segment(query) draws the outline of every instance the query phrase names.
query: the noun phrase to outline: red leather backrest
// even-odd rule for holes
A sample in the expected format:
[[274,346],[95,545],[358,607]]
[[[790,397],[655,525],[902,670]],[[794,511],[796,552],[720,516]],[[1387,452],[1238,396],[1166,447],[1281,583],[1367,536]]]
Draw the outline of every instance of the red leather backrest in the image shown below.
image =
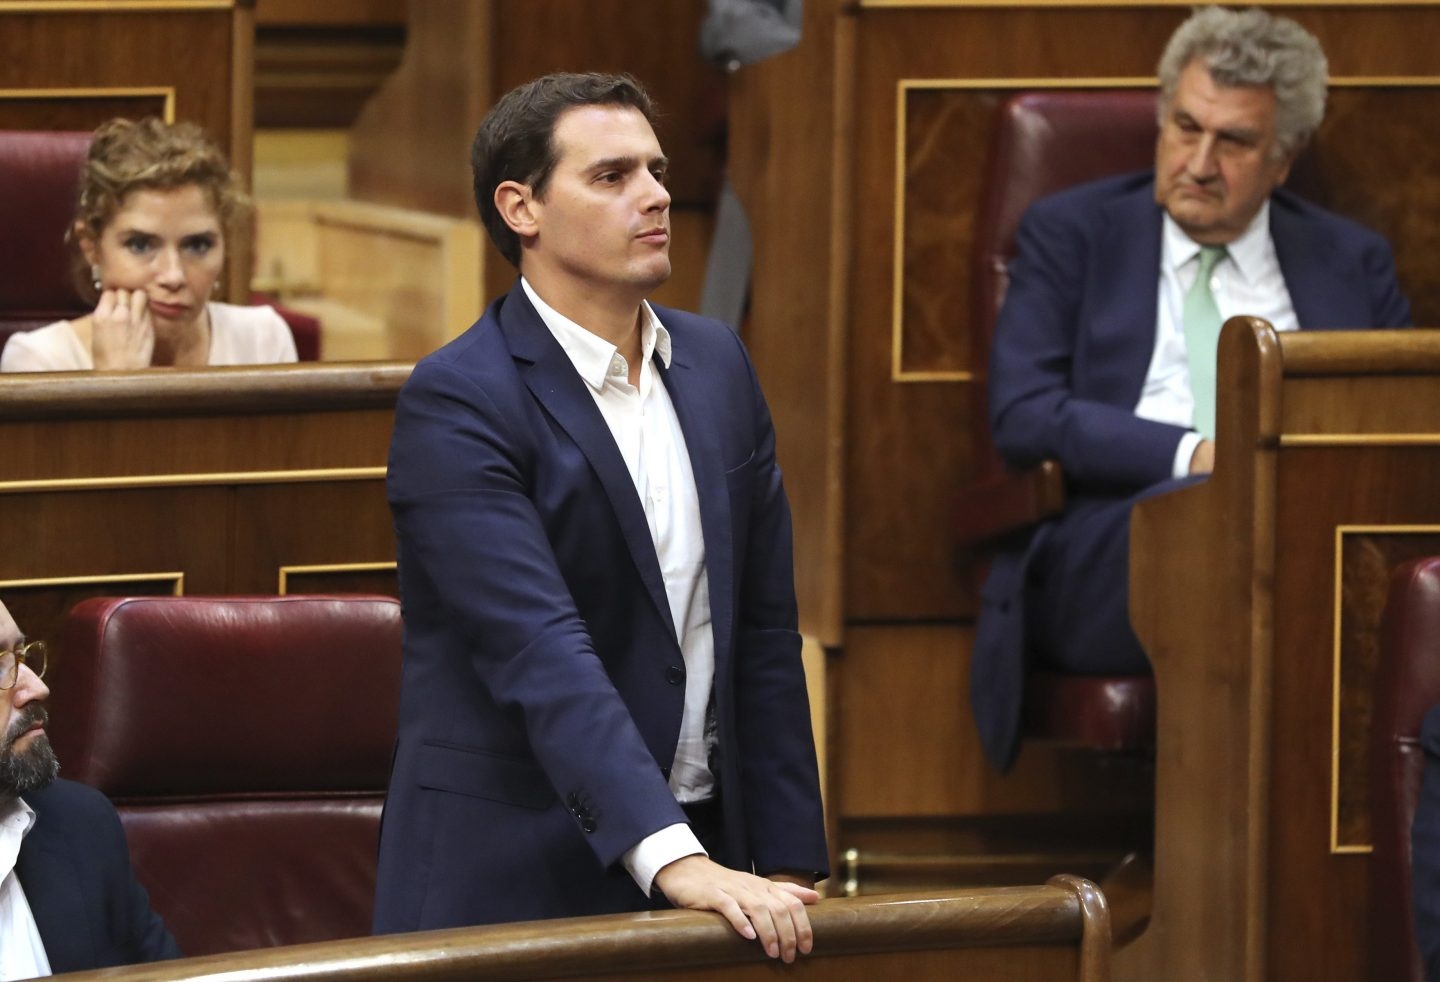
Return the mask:
[[1403,563],[1393,571],[1382,628],[1379,666],[1376,681],[1371,743],[1372,827],[1375,847],[1371,857],[1371,977],[1378,979],[1424,979],[1414,932],[1411,893],[1411,827],[1419,791],[1424,757],[1418,737],[1425,712],[1440,701],[1440,556]]
[[71,318],[90,309],[74,289],[71,273],[71,254],[64,237],[75,216],[80,174],[92,136],[87,132],[48,132],[0,131],[0,324],[18,322],[27,328]]
[[[1148,90],[1092,90],[1024,91],[1010,96],[997,108],[986,173],[976,211],[971,277],[971,319],[973,364],[983,379],[989,360],[991,338],[1008,283],[1008,264],[1013,257],[1015,233],[1026,207],[1041,197],[1087,181],[1153,167],[1157,131],[1155,92]],[[1000,470],[999,458],[991,448],[984,385],[976,385],[976,462],[981,476]]]
[[74,607],[59,646],[51,704],[51,736],[66,775],[103,790],[120,809],[137,874],[187,955],[368,935],[380,812],[397,724],[401,629],[398,601],[382,596],[98,598]]
[[986,173],[976,214],[974,262],[974,325],[988,344],[1008,280],[1005,267],[1013,256],[1015,232],[1026,207],[1041,197],[1088,181],[1153,167],[1157,133],[1156,94],[1148,90],[1076,90],[1019,92],[1006,99],[997,109]]

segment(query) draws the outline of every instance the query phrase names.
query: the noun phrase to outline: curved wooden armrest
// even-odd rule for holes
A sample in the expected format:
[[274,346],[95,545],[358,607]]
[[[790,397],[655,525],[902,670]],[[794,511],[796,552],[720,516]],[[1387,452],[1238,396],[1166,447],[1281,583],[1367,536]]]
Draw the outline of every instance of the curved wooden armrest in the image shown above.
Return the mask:
[[977,545],[1020,530],[1061,513],[1066,505],[1063,475],[1058,461],[1050,460],[1024,471],[1009,471],[978,481],[962,490],[956,502],[956,531],[961,545]]

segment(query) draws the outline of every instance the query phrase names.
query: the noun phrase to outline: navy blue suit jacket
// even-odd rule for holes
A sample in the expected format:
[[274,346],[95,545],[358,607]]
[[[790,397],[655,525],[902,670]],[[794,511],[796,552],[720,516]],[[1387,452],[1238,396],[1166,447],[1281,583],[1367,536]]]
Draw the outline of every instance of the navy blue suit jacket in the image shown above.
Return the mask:
[[[678,738],[684,689],[683,660],[642,505],[618,448],[585,385],[518,285],[465,334],[419,363],[399,398],[387,488],[396,525],[405,641],[399,736],[382,827],[375,920],[379,932],[641,909],[649,905],[617,860],[645,836],[685,819],[666,783]],[[656,307],[672,338],[672,367],[656,362],[685,436],[698,490],[714,636],[715,696],[725,833],[722,863],[746,870],[826,870],[826,851],[794,600],[790,516],[776,461],[773,427],[755,375],[737,336],[718,322]]]
[[23,840],[15,870],[35,919],[53,972],[60,973],[132,964],[180,957],[180,951],[159,917],[151,909],[145,891],[134,878],[123,829],[112,805],[101,792],[73,782],[58,780],[42,790],[24,793],[23,799],[36,813],[36,824]]
[[[1138,418],[1134,413],[1155,346],[1163,214],[1154,197],[1153,174],[1146,172],[1089,183],[1037,201],[1026,213],[1019,227],[1009,289],[997,323],[989,373],[990,416],[996,448],[1009,465],[1023,469],[1050,458],[1060,461],[1072,494],[1125,497],[1171,478],[1174,454],[1186,428]],[[1401,327],[1410,324],[1410,309],[1399,288],[1390,247],[1378,234],[1279,189],[1270,201],[1270,233],[1297,318],[1302,329]],[[988,759],[1001,770],[1008,769],[1016,749],[1025,668],[1022,599],[1028,541],[996,557],[984,589],[972,667],[972,705]]]

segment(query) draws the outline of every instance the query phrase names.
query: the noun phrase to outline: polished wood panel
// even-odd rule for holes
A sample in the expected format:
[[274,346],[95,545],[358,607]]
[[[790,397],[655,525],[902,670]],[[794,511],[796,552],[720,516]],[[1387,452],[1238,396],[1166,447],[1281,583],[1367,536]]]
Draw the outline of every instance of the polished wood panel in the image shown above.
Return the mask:
[[469,169],[469,147],[475,131],[496,94],[491,80],[494,48],[494,0],[433,0],[409,5],[405,54],[396,72],[364,108],[351,130],[349,169],[350,195],[359,200],[468,219],[475,214]]
[[[566,919],[351,940],[76,974],[76,980],[105,978],[119,982],[158,982],[183,979],[272,980],[323,978],[339,982],[351,980],[572,979],[771,979],[784,969],[767,959],[753,942],[744,942],[714,914],[685,911]],[[1087,881],[1062,877],[1043,887],[999,888],[952,894],[919,894],[902,898],[828,899],[810,910],[816,948],[790,971],[821,980],[893,979],[1010,982],[1050,980],[1101,982],[1109,978],[1110,924],[1104,897]]]
[[846,563],[842,550],[846,494],[842,467],[847,454],[845,339],[849,315],[852,151],[851,139],[854,27],[843,0],[810,0],[803,5],[803,43],[789,52],[741,69],[730,78],[728,176],[745,206],[752,226],[754,258],[750,311],[744,334],[767,395],[777,431],[778,452],[795,520],[796,578],[802,628],[831,646],[842,643],[845,614],[840,595]]
[[[1151,926],[1116,966],[1120,977],[1150,978],[1183,965],[1191,976],[1250,980],[1299,978],[1366,979],[1367,853],[1341,840],[1337,820],[1344,816],[1346,838],[1360,832],[1360,815],[1336,812],[1341,791],[1358,780],[1350,744],[1367,728],[1372,668],[1365,651],[1377,592],[1383,592],[1391,559],[1433,550],[1440,520],[1433,488],[1439,479],[1440,332],[1325,332],[1280,336],[1262,322],[1236,318],[1222,334],[1217,463],[1211,481],[1137,506],[1132,526],[1132,619],[1156,669],[1159,703],[1154,911]],[[1380,397],[1401,382],[1415,398]]]
[[[0,594],[32,637],[53,637],[64,610],[84,596],[166,591],[189,594],[276,593],[282,567],[394,562],[393,532],[382,485],[396,393],[409,373],[409,365],[298,365],[277,367],[0,377],[0,437],[8,451],[0,457]],[[354,589],[366,593],[394,582],[370,577]]]
[[404,48],[407,0],[255,0],[255,124],[257,128],[349,128],[362,108],[398,66]]
[[[264,207],[265,242],[262,267],[291,269],[315,279],[285,297],[296,308],[330,320],[334,304],[363,314],[374,323],[378,335],[370,339],[371,349],[332,352],[325,357],[372,357],[388,360],[416,360],[462,332],[478,317],[483,305],[475,270],[480,266],[481,230],[478,221],[354,201],[280,202]],[[313,292],[324,298],[320,309],[309,309],[306,294]]]

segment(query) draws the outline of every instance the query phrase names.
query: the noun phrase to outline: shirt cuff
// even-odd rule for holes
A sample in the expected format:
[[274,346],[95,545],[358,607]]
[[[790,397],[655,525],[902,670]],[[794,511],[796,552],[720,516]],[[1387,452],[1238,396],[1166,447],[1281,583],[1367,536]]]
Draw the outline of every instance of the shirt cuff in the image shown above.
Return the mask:
[[1203,435],[1194,431],[1188,431],[1180,439],[1172,465],[1172,477],[1179,479],[1190,475],[1190,462],[1197,447],[1204,439]]
[[650,895],[655,875],[665,866],[674,861],[690,855],[708,855],[688,824],[676,823],[649,835],[621,856],[621,862],[644,895]]

